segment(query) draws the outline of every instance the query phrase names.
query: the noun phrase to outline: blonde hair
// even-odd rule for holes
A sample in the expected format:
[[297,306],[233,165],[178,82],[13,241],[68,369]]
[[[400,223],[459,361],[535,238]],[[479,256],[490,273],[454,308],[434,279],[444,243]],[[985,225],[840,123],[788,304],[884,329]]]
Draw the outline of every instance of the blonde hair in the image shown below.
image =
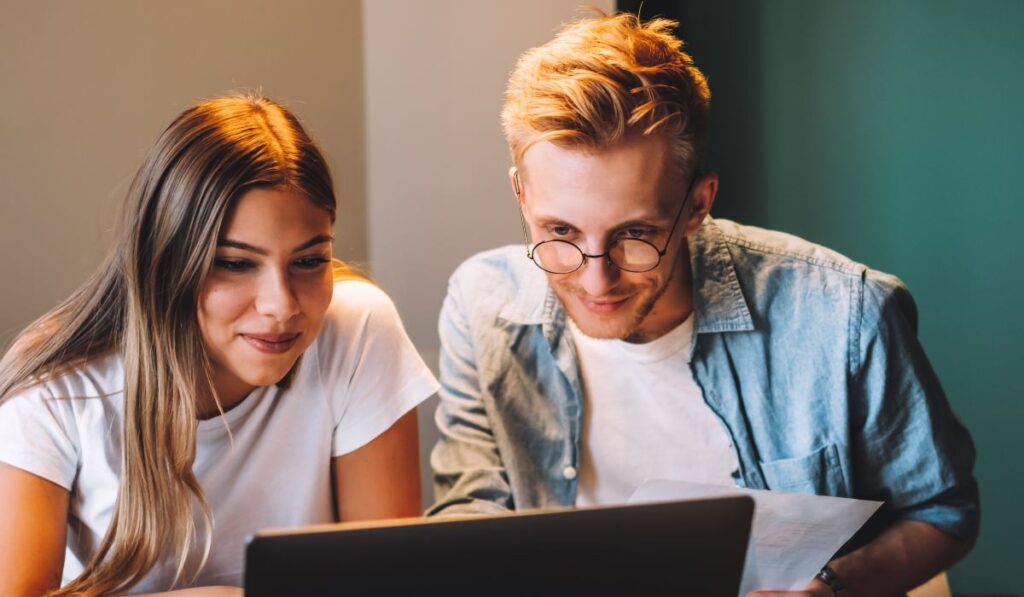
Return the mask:
[[537,142],[548,141],[557,145],[591,150],[609,147],[633,135],[661,135],[668,140],[680,174],[702,167],[706,151],[710,93],[705,77],[681,48],[683,43],[670,33],[676,22],[659,18],[642,24],[636,15],[626,13],[573,22],[562,28],[550,42],[527,51],[519,59],[508,83],[501,118],[514,163],[519,167],[526,151]]
[[[109,528],[81,574],[53,595],[100,594],[126,590],[142,579],[165,555],[178,558],[177,580],[182,576],[187,555],[195,545],[203,548],[201,567],[209,551],[212,532],[209,510],[192,468],[196,451],[197,397],[216,397],[197,319],[199,288],[212,265],[218,233],[231,202],[252,188],[288,188],[303,194],[335,218],[335,196],[326,161],[294,115],[273,101],[252,94],[209,100],[186,110],[167,127],[147,155],[128,192],[116,243],[103,265],[74,294],[22,332],[0,362],[0,401],[91,359],[116,351],[124,358],[124,418],[121,433],[121,481]],[[193,519],[193,499],[198,503],[206,522],[203,542]],[[337,276],[349,275],[338,265]]]

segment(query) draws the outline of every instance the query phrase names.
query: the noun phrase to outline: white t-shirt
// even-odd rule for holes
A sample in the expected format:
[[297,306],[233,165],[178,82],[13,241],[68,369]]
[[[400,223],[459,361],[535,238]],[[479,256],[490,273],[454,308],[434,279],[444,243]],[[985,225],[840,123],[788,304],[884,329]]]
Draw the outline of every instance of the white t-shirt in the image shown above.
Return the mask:
[[[197,453],[193,468],[213,513],[214,527],[210,558],[194,584],[242,584],[244,540],[259,529],[334,522],[331,458],[359,449],[438,389],[437,382],[414,348],[390,299],[377,287],[362,281],[338,282],[322,331],[300,360],[290,388],[259,387],[225,415],[198,422]],[[124,373],[121,356],[113,355],[92,361],[70,373],[15,396],[0,405],[0,460],[70,489],[69,530],[63,582],[78,575],[108,528],[119,485]],[[168,590],[178,564],[170,558],[157,566],[131,592]],[[176,588],[189,586],[187,577]]]
[[575,343],[581,370],[584,397],[580,464],[576,506],[623,504],[646,479],[672,479],[734,486],[733,472],[738,469],[737,455],[722,422],[707,405],[689,367],[690,347],[693,330],[693,315],[667,334],[648,343],[638,344],[617,340],[596,339],[585,336],[573,323],[569,325]]

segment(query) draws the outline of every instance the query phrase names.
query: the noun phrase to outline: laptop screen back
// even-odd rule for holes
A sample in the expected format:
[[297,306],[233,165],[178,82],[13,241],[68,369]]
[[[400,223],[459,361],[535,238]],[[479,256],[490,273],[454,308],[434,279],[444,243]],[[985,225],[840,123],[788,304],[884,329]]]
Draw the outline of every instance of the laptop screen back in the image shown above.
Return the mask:
[[734,597],[738,591],[753,512],[753,502],[747,496],[716,499],[575,510],[563,510],[455,519],[419,519],[368,524],[347,524],[261,533],[250,539],[246,557],[245,587],[246,597],[292,594],[339,595],[445,595],[449,596],[631,594],[724,595]]

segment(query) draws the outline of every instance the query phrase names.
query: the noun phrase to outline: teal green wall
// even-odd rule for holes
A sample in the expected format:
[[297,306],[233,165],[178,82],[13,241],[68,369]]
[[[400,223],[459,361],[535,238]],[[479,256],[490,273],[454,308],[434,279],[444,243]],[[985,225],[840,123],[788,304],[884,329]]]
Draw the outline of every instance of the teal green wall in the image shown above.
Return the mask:
[[682,16],[681,33],[697,63],[707,73],[712,91],[714,142],[711,165],[723,176],[715,214],[790,232],[834,248],[869,266],[898,275],[910,286],[920,310],[920,336],[955,409],[973,433],[978,452],[976,471],[982,495],[982,531],[976,549],[949,574],[954,593],[1020,593],[1024,545],[1024,450],[1017,442],[1024,434],[1024,275],[1021,270],[1024,212],[1024,1],[851,1],[790,0],[767,2],[644,2],[643,18],[657,13]]

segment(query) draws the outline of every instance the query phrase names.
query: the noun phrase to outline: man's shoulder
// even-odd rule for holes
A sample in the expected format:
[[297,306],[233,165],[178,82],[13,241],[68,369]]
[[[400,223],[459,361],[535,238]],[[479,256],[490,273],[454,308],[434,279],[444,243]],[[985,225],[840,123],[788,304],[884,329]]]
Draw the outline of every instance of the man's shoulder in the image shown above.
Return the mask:
[[517,275],[521,269],[522,262],[528,262],[525,245],[519,244],[512,244],[479,252],[471,256],[462,262],[453,275],[455,277],[483,273],[505,277]]
[[749,302],[757,303],[770,302],[783,296],[798,296],[805,308],[818,301],[824,309],[840,309],[844,304],[853,309],[875,311],[881,310],[887,302],[911,300],[905,283],[895,276],[872,268],[830,248],[788,233],[716,219],[713,224],[718,237],[717,242],[727,248],[740,281]]
[[449,280],[448,293],[449,299],[453,299],[461,305],[460,309],[488,316],[505,316],[513,320],[530,319],[532,312],[543,307],[548,289],[545,274],[527,258],[524,245],[505,246],[477,253],[464,261],[455,271]]
[[758,265],[764,267],[776,266],[790,268],[804,266],[811,269],[821,269],[830,270],[844,276],[862,276],[867,267],[836,251],[824,246],[788,233],[754,226],[746,225],[723,219],[716,219],[714,223],[718,230],[720,241],[728,246],[734,258],[738,260],[737,266],[742,268],[745,264],[743,259],[752,259]]
[[524,245],[509,245],[480,252],[470,257],[460,264],[450,278],[450,286],[458,286],[463,292],[493,294],[507,294],[514,296],[524,283],[535,282],[538,277],[543,278],[543,273],[534,266],[526,256]]

